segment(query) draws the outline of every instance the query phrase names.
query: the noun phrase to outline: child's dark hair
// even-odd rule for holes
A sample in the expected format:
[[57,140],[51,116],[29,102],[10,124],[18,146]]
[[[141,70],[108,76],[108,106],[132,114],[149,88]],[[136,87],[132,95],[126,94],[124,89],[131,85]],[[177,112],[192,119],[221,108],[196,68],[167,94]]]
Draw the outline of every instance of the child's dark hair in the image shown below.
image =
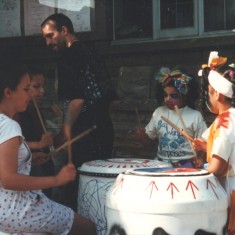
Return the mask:
[[8,87],[9,88],[12,90],[15,90],[20,82],[22,78],[22,76],[28,73],[28,69],[27,66],[20,63],[14,63],[10,62],[12,63],[2,63],[0,66],[0,100],[2,100],[4,93],[4,89]]
[[232,83],[233,94],[232,98],[226,98],[231,101],[232,106],[235,107],[235,72],[234,68],[228,67],[230,68],[228,68],[223,72],[222,76],[228,80]]
[[207,111],[206,103],[208,92],[208,86],[209,84],[208,77],[210,70],[210,68],[208,67],[206,67],[201,70],[201,76],[199,80],[200,87],[199,104],[200,108],[204,113],[205,111],[206,109]]
[[[38,67],[39,66],[30,65],[32,66],[28,66],[29,71],[30,75],[30,76],[37,75],[43,75],[45,78],[45,71]],[[32,80],[32,77],[31,78]]]
[[[209,67],[204,67],[206,68],[202,69],[202,74],[200,82],[201,91],[200,94],[200,105],[203,111],[204,110],[206,109],[205,103],[206,105],[206,101],[208,94],[208,84],[209,86],[208,76],[211,70]],[[215,69],[213,70],[215,70],[219,73],[225,78],[230,81],[233,85],[232,87],[233,91],[233,96],[232,98],[228,98],[228,96],[226,99],[231,102],[232,106],[235,107],[235,69],[231,67],[223,66]]]

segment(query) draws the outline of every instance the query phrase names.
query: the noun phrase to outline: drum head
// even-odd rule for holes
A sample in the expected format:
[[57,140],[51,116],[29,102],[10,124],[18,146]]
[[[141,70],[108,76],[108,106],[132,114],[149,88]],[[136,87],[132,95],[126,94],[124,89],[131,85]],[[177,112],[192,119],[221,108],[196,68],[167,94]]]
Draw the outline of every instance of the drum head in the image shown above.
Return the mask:
[[188,168],[171,168],[167,167],[159,168],[154,167],[152,168],[143,168],[130,170],[125,172],[125,174],[130,174],[144,176],[144,175],[147,176],[198,176],[210,174],[210,173],[205,170],[200,169]]
[[80,174],[87,174],[87,173],[104,175],[105,174],[113,174],[118,175],[119,173],[123,173],[128,170],[135,169],[156,168],[166,168],[171,169],[172,167],[171,163],[166,163],[161,161],[148,159],[144,159],[124,158],[110,158],[112,159],[100,160],[96,160],[88,162],[85,162],[78,170]]

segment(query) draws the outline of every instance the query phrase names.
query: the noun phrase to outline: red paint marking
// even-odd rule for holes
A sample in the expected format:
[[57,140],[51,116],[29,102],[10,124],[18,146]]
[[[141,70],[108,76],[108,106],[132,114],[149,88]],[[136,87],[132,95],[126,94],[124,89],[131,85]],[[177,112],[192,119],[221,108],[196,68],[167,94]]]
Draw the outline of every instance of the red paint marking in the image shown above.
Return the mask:
[[116,188],[116,190],[114,190],[114,192],[115,195],[117,191],[121,188],[122,188],[124,182],[124,178],[122,178],[118,181],[117,182],[114,186],[114,189]]
[[174,169],[163,171],[169,173],[173,173],[180,172],[178,173],[185,172],[198,172],[199,170],[191,168],[176,168]]
[[156,181],[151,181],[149,185],[147,186],[146,191],[150,186],[151,188],[150,195],[150,199],[151,198],[154,188],[158,191],[158,188],[155,182]]
[[211,187],[213,191],[217,198],[218,199],[219,199],[215,191],[216,186],[208,179],[207,180],[207,187],[206,185],[207,189],[210,187]]
[[171,190],[171,194],[173,200],[174,197],[174,188],[179,192],[178,188],[173,184],[175,183],[170,183],[167,189],[167,192],[170,188]]
[[190,187],[193,194],[194,199],[196,199],[195,192],[194,193],[194,188],[198,190],[199,190],[197,186],[190,180],[189,180],[187,185],[186,188],[186,192],[189,188]]
[[219,180],[217,179],[219,178],[215,178],[215,180],[217,184],[217,185],[219,188],[221,184]]

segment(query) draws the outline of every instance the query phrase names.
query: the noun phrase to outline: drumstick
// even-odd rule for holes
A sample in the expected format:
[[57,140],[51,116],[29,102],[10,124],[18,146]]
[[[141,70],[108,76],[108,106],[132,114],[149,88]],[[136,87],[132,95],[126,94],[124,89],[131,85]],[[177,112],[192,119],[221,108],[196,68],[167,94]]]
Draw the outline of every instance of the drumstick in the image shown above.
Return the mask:
[[[175,105],[175,109],[176,113],[179,118],[184,131],[188,134],[188,131],[184,121],[180,112],[179,113],[179,109],[177,105]],[[197,155],[194,149],[193,148],[192,143],[193,142],[189,141],[190,146],[195,156]]]
[[32,95],[32,101],[33,99],[34,106],[37,112],[37,114],[39,118],[41,124],[44,132],[44,133],[48,132],[46,130],[46,128],[43,121],[42,117],[37,104],[34,97]]
[[140,116],[137,108],[135,108],[137,119],[139,129],[143,128],[142,127],[140,119]]
[[97,126],[94,126],[90,128],[83,132],[77,136],[73,138],[69,141],[67,141],[59,147],[52,152],[51,155],[53,157],[60,151],[67,147],[69,145],[70,145],[76,141],[77,141],[87,135],[92,131],[97,128],[95,127]]
[[68,146],[67,152],[68,150],[68,163],[72,163],[72,153],[71,138],[71,126],[69,129],[69,134],[68,143],[67,148]]
[[163,116],[160,117],[164,120],[164,121],[175,129],[183,135],[184,137],[192,142],[194,141],[194,139],[184,131],[179,128],[173,123],[165,117]]
[[[33,99],[34,106],[37,112],[37,114],[39,118],[41,124],[44,132],[46,134],[47,131],[42,118],[40,111],[36,102],[35,98],[32,96],[32,101]],[[51,153],[54,149],[54,147],[53,146],[49,146],[50,151]]]

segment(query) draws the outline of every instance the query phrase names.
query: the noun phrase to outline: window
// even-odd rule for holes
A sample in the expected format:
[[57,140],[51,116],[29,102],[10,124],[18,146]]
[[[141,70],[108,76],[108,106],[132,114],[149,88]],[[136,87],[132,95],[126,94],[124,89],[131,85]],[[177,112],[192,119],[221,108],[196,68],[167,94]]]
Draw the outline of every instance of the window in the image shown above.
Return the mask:
[[[204,2],[204,31],[206,32],[222,30],[230,30],[235,28],[235,1],[233,0],[207,0],[205,1]],[[210,9],[210,11],[206,11],[206,9]]]
[[152,38],[152,0],[114,0],[114,20],[115,24],[114,29],[114,38],[117,40],[121,39],[140,38]]
[[197,14],[197,9],[196,5],[198,0],[157,0],[155,10],[157,16],[155,19],[155,24],[154,39],[161,38],[168,38],[193,35],[198,35]]
[[193,36],[194,37],[210,35],[221,33],[226,34],[230,34],[235,27],[235,0],[113,0],[113,18],[114,22],[113,39],[118,41],[133,40],[150,40],[169,39],[187,37]]
[[169,0],[165,0],[160,2],[160,21],[161,29],[181,28],[184,27],[193,27],[194,25],[194,11],[193,0],[178,0],[180,1],[174,0],[176,1]]

